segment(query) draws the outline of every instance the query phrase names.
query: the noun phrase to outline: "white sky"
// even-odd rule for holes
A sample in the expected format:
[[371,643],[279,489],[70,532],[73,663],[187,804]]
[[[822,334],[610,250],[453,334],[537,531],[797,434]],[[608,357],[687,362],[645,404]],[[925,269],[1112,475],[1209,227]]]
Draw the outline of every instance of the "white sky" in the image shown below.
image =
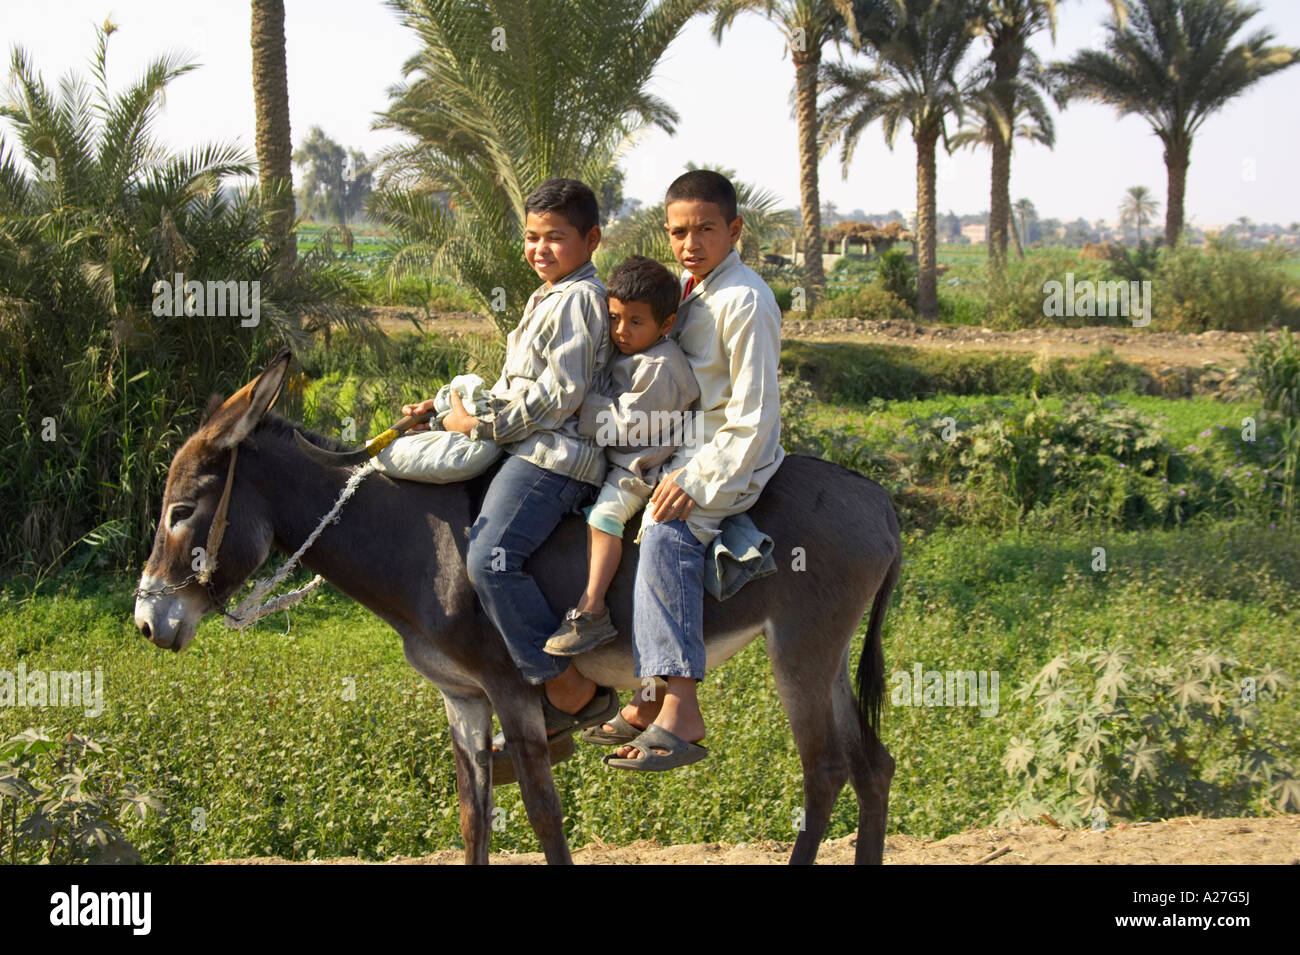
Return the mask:
[[[115,89],[136,77],[148,60],[166,51],[186,51],[203,66],[174,83],[157,130],[174,149],[217,140],[240,142],[252,152],[254,125],[248,0],[4,0],[0,39],[7,59],[14,44],[25,46],[51,86],[70,68],[86,74],[95,25],[110,14],[120,28],[110,42],[110,82]],[[652,88],[682,116],[676,136],[650,132],[626,154],[626,196],[654,202],[688,160],[726,165],[747,181],[770,188],[792,205],[798,202],[797,131],[788,106],[794,71],[777,28],[755,15],[741,18],[718,46],[711,37],[707,19],[696,17],[661,60]],[[292,132],[297,146],[312,125],[321,125],[332,138],[372,155],[396,137],[369,129],[375,112],[387,103],[386,87],[400,79],[400,66],[417,45],[381,0],[286,0],[286,23]],[[1185,209],[1191,223],[1207,227],[1245,216],[1260,223],[1300,221],[1300,183],[1295,174],[1300,148],[1300,66],[1266,79],[1205,123],[1195,141]],[[1079,103],[1057,117],[1057,147],[1018,145],[1013,164],[1012,198],[1032,198],[1041,217],[1113,219],[1125,188],[1143,183],[1163,201],[1166,185],[1160,144],[1140,118],[1119,119],[1109,107]],[[892,154],[874,126],[864,132],[846,181],[834,153],[821,164],[821,193],[843,212],[915,207],[915,155],[908,131],[902,131]],[[976,213],[988,209],[988,152],[967,150],[939,160],[939,212]],[[1044,35],[1036,45],[1044,59],[1063,58],[1100,40],[1099,25],[1107,14],[1105,0],[1069,0],[1062,4],[1056,47]],[[1258,0],[1262,10],[1245,32],[1268,26],[1284,44],[1300,45],[1300,1]]]

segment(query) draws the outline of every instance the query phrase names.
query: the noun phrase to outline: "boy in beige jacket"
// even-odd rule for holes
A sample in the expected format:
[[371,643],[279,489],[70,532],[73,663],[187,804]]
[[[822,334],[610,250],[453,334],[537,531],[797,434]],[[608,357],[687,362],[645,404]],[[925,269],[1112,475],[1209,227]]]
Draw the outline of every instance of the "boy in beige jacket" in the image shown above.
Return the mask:
[[697,684],[704,676],[703,605],[705,557],[723,519],[749,509],[782,462],[778,373],[781,315],[772,292],[757,274],[741,262],[734,248],[742,229],[734,187],[723,175],[707,170],[693,170],[673,181],[666,194],[666,227],[675,256],[686,270],[677,318],[671,334],[688,358],[700,389],[697,439],[680,449],[669,462],[644,514],[635,592],[633,633],[638,677],[661,677],[668,683],[664,694],[639,692],[614,720],[583,735],[588,742],[624,744],[605,761],[615,768],[659,771],[689,764],[708,754],[698,743],[706,731],[696,695]]

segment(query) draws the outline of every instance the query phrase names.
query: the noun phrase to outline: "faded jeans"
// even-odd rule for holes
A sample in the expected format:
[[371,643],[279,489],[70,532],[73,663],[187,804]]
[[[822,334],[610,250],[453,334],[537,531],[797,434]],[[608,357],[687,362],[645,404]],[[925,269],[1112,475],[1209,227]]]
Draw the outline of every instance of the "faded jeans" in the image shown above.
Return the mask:
[[545,653],[543,648],[560,624],[534,579],[522,570],[523,562],[537,550],[567,514],[571,513],[596,495],[597,486],[542,468],[514,455],[508,455],[485,495],[480,513],[471,528],[466,562],[469,578],[485,611],[506,642],[510,654],[528,682],[537,685],[559,676],[571,662]]
[[647,525],[641,536],[634,594],[633,626],[635,673],[637,677],[688,677],[702,680],[705,675],[705,654],[703,637],[704,563],[709,545],[699,542],[684,520]]

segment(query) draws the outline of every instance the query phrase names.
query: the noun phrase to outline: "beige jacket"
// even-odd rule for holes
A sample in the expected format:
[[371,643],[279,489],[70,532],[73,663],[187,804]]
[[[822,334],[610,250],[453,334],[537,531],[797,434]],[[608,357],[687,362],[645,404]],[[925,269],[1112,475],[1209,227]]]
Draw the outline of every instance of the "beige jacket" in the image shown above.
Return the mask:
[[[685,467],[675,481],[697,504],[685,522],[698,539],[709,544],[717,534],[722,519],[750,508],[785,457],[780,442],[780,407],[778,378],[781,315],[773,294],[761,277],[741,261],[735,249],[697,285],[680,305],[671,335],[686,354],[700,389],[696,435],[663,466],[664,473]],[[652,507],[646,508],[642,529],[652,522]]]

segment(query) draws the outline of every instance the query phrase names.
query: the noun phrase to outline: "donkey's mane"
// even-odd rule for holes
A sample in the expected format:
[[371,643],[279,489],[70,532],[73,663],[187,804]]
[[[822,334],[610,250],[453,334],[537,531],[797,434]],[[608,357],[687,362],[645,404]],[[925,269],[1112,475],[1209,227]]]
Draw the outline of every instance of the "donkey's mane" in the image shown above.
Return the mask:
[[348,445],[334,438],[322,435],[296,422],[291,421],[272,411],[268,411],[263,417],[254,430],[253,434],[263,434],[269,432],[274,438],[293,443],[293,433],[296,429],[311,443],[329,451],[343,451],[352,450],[354,446]]

